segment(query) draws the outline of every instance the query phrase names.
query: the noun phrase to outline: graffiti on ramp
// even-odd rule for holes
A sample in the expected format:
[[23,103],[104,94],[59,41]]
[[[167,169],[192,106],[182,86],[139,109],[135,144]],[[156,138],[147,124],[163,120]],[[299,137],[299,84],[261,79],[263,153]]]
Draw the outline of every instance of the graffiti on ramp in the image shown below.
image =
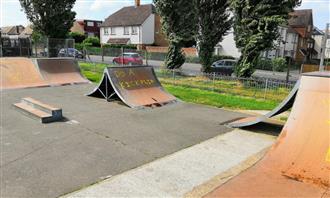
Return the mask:
[[118,98],[130,107],[134,108],[145,107],[149,107],[162,106],[169,103],[175,102],[176,98],[170,94],[165,91],[158,80],[152,67],[148,66],[131,66],[127,67],[111,67],[105,68],[104,73],[102,79],[99,84],[88,96],[104,98],[109,101],[113,99]]

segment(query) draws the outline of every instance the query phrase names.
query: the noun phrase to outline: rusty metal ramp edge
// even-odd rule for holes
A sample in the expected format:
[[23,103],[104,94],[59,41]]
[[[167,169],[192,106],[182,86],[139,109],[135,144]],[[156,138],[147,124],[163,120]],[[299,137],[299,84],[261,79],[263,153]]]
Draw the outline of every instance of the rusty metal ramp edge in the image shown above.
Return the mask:
[[330,193],[330,98],[330,75],[302,75],[298,93],[288,120],[285,125],[277,141],[262,160],[226,183],[221,185],[205,196],[208,197],[328,197]]
[[91,93],[87,94],[87,96],[97,97],[104,98],[109,101],[115,98],[118,98],[127,105],[132,108],[154,107],[161,106],[178,101],[174,96],[166,92],[162,86],[157,78],[153,69],[151,66],[129,66],[127,67],[111,67],[105,68],[102,79],[99,84]]
[[39,71],[43,78],[45,82],[52,86],[64,85],[79,84],[84,83],[88,83],[90,82],[86,79],[85,79],[81,73],[78,63],[75,59],[71,58],[38,58],[34,59],[34,61],[37,66]]
[[280,114],[288,110],[292,107],[296,97],[300,84],[300,80],[298,80],[295,85],[294,87],[289,94],[278,106],[268,113],[264,115],[260,116],[255,116],[243,118],[235,121],[228,124],[228,126],[235,128],[239,128],[244,127],[251,126],[264,121],[272,117]]

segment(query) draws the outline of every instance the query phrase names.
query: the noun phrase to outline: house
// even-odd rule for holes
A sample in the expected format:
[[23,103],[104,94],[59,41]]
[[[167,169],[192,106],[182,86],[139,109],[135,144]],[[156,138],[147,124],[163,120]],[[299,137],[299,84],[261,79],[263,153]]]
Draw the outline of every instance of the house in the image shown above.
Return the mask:
[[287,25],[283,25],[279,27],[279,32],[280,36],[278,40],[273,42],[275,42],[275,49],[267,51],[263,53],[263,56],[269,58],[285,57],[289,57],[297,63],[302,63],[308,60],[312,60],[310,59],[318,53],[314,49],[314,39],[312,38],[313,30],[313,15],[311,9],[306,9],[302,10],[296,10],[290,13],[290,18]]
[[[314,40],[314,49],[317,53],[318,54],[313,54],[312,58],[318,60],[320,60],[322,55],[322,44],[325,34],[326,31],[323,31],[319,29],[316,27],[314,27],[312,37]],[[330,39],[328,38],[326,42],[325,57],[326,59],[330,59]]]
[[25,29],[24,26],[20,25],[15,25],[17,26],[10,26],[2,27],[0,28],[1,36],[2,37],[14,38],[18,38],[19,36],[24,30]]
[[223,37],[223,40],[216,45],[214,54],[216,55],[220,55],[231,56],[235,58],[239,58],[241,56],[241,52],[240,51],[236,46],[236,44],[234,38],[234,33],[233,28],[226,33],[228,34]]
[[69,31],[79,33],[86,36],[87,37],[100,37],[100,26],[102,23],[102,21],[94,20],[82,19],[84,20],[78,20],[74,21],[73,25]]
[[19,37],[24,38],[30,38],[33,32],[32,25],[27,25],[24,30],[20,33]]
[[101,44],[133,44],[138,46],[138,48],[143,48],[148,45],[168,46],[168,45],[164,35],[161,30],[160,16],[156,14],[154,5],[150,4],[140,5],[140,0],[135,0],[135,6],[124,7],[108,17],[101,25],[100,36],[100,40]]

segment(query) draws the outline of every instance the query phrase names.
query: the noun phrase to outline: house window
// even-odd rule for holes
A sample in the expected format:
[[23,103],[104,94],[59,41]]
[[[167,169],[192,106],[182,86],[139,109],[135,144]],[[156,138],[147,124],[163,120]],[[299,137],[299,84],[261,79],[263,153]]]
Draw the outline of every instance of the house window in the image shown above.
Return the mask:
[[108,28],[104,28],[104,35],[109,35]]
[[129,35],[129,27],[124,27],[124,35]]
[[138,31],[137,28],[138,30],[137,26],[132,26],[132,35],[134,35],[138,34]]
[[87,24],[87,26],[92,27],[94,26],[94,22],[88,21]]
[[116,33],[115,31],[115,27],[111,27],[110,29],[110,33],[111,35],[115,35]]

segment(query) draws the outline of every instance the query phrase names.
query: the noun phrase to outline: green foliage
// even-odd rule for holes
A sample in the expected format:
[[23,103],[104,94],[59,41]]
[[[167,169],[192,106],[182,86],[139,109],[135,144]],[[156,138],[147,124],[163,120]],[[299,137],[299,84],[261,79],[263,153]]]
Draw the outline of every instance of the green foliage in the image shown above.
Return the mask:
[[99,47],[100,45],[100,41],[98,37],[90,37],[86,38],[83,42],[84,46],[88,46]]
[[200,61],[202,65],[205,72],[209,71],[213,62],[212,57],[214,50],[215,45],[222,40],[223,35],[230,29],[232,21],[230,17],[230,14],[228,10],[229,6],[229,0],[196,0],[196,13],[198,17],[197,25],[198,23],[199,34],[197,34],[197,38],[199,45],[199,53]]
[[40,42],[43,38],[43,35],[40,33],[36,31],[33,31],[31,37],[33,42],[36,43]]
[[288,65],[287,66],[287,62],[285,58],[276,58],[272,59],[272,66],[274,71],[282,72],[286,70]]
[[232,0],[231,5],[234,16],[234,21],[235,39],[237,47],[241,49],[242,55],[236,68],[236,75],[242,77],[250,77],[254,71],[254,67],[257,63],[260,53],[265,50],[271,49],[273,46],[273,41],[277,39],[278,35],[278,26],[281,24],[285,24],[289,16],[288,13],[292,11],[294,7],[300,4],[301,0],[279,0],[275,1],[263,0]]
[[184,54],[182,52],[182,48],[187,41],[191,41],[196,34],[197,30],[196,21],[195,4],[195,0],[182,0],[178,1],[174,0],[153,0],[157,11],[160,15],[162,19],[162,25],[163,31],[166,35],[169,42],[169,50],[165,60],[165,64],[167,68],[172,69],[181,67],[185,60]]
[[83,34],[76,32],[69,32],[68,37],[74,39],[75,41],[75,43],[82,43],[86,38],[87,37]]
[[71,10],[76,0],[63,0],[59,1],[49,0],[19,0],[21,6],[26,14],[28,19],[33,25],[33,30],[40,33],[45,36],[49,38],[65,38],[67,34],[72,26],[76,13]]
[[287,66],[287,62],[285,58],[283,58],[279,57],[281,58],[268,59],[264,58],[260,58],[257,60],[255,68],[258,69],[281,72],[286,71],[288,64]]
[[75,43],[75,49],[80,50],[78,51],[82,51],[84,49],[84,45],[81,43]]

